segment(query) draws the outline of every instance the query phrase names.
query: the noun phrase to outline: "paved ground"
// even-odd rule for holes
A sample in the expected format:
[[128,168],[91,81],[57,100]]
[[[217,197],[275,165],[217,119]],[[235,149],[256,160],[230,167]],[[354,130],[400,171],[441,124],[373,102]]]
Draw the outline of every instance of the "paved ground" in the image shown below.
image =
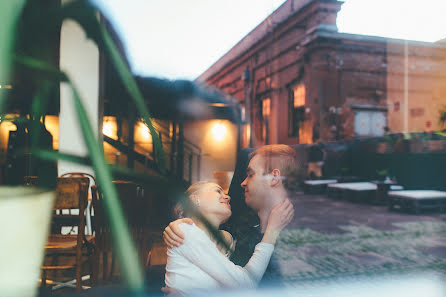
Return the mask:
[[419,215],[391,212],[384,206],[367,205],[332,199],[319,195],[305,195],[301,194],[296,196],[293,202],[295,206],[295,218],[288,228],[282,233],[275,252],[280,264],[282,275],[287,282],[293,282],[302,280],[364,275],[379,275],[396,272],[433,271],[442,275],[446,275],[446,214],[432,213],[426,213]]

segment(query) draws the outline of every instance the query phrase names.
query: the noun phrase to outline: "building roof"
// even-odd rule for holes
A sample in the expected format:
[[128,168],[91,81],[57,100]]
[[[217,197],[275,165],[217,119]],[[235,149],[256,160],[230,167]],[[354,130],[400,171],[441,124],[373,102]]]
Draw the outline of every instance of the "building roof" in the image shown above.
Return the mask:
[[[224,55],[196,79],[197,82],[204,83],[226,66],[238,58],[273,31],[297,12],[315,0],[288,0],[277,9],[235,45]],[[446,38],[438,41],[434,43],[383,37],[367,35],[344,33],[338,32],[336,26],[323,24],[319,25],[309,30],[303,38],[301,42],[306,44],[318,38],[330,38],[361,41],[367,42],[388,43],[401,43],[408,42],[412,45],[421,46],[427,46],[435,48],[446,48]],[[343,2],[335,0],[320,0],[331,2]]]
[[314,0],[288,0],[278,8],[262,22],[243,38],[221,58],[195,80],[199,82],[204,82],[211,77],[221,69],[248,50],[290,17],[292,15]]
[[136,80],[151,112],[156,118],[179,121],[188,121],[214,119],[226,119],[236,123],[240,121],[239,104],[236,100],[223,94],[216,89],[198,84],[194,82],[186,80],[168,80],[151,77],[137,77]]
[[322,37],[340,39],[354,40],[358,41],[373,42],[384,42],[397,44],[401,43],[402,44],[406,42],[412,45],[421,46],[427,46],[433,48],[446,48],[446,39],[443,41],[431,42],[411,40],[402,39],[385,37],[379,36],[367,35],[347,33],[344,33],[331,30],[326,30],[322,27],[318,27],[315,31],[317,37]]

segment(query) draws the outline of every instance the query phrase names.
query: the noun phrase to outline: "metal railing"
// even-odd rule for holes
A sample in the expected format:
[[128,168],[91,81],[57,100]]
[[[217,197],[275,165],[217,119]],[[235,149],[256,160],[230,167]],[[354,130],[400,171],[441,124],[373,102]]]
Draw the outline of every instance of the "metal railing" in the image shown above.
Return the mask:
[[[200,180],[201,176],[201,164],[202,152],[201,148],[184,138],[181,139],[177,133],[171,133],[170,127],[163,123],[155,122],[154,125],[158,132],[161,140],[166,157],[166,167],[169,175],[177,177],[189,184],[196,181]],[[104,134],[104,141],[108,143],[116,149],[115,160],[115,164],[120,164],[123,154],[128,157],[131,153],[134,160],[141,164],[146,168],[157,171],[159,171],[154,159],[153,143],[146,143],[143,147],[136,142],[132,150],[128,144],[122,141],[114,139]]]

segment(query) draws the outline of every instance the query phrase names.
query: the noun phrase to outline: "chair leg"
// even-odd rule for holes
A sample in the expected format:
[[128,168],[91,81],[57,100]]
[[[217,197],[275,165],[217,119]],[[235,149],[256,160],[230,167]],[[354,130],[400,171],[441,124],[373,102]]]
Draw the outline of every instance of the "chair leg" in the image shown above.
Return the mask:
[[80,293],[82,288],[82,284],[81,269],[82,268],[81,265],[76,265],[76,293]]
[[112,279],[113,274],[114,270],[115,262],[115,257],[113,251],[111,254],[111,265],[108,278],[111,279]]
[[107,251],[103,251],[102,254],[103,268],[102,269],[102,279],[105,285],[108,281],[108,253]]
[[96,251],[91,255],[89,255],[89,263],[91,275],[90,282],[90,284],[92,287],[97,285],[98,265],[98,256]]

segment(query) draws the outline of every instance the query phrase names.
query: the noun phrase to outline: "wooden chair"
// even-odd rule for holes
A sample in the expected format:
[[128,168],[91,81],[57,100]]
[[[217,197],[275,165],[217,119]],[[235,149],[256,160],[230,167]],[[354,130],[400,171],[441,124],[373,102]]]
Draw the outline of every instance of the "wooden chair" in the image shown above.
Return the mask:
[[[69,173],[62,174],[61,177],[67,177],[78,178],[82,182],[82,186],[86,187],[89,194],[91,195],[91,191],[90,184],[93,185],[97,185],[96,180],[94,176],[88,173],[80,172],[67,172]],[[93,233],[91,220],[92,210],[93,205],[89,203],[87,208],[86,211],[86,217],[87,233],[88,235],[92,235]]]
[[[85,211],[87,206],[88,192],[88,187],[85,186],[89,178],[80,177],[70,178],[58,178],[56,190],[56,199],[54,207],[54,215],[52,223],[52,229],[45,250],[46,255],[44,266],[42,266],[42,285],[45,287],[48,281],[47,276],[50,271],[55,274],[59,271],[63,271],[75,270],[75,279],[65,283],[52,281],[53,286],[53,290],[62,287],[67,286],[76,288],[76,292],[80,292],[82,287],[82,267],[84,256],[88,257],[90,269],[90,279],[94,271],[94,236],[90,235],[85,235]],[[77,227],[77,234],[62,234],[62,226],[68,226]],[[70,212],[66,214],[66,210],[78,209],[78,213]],[[65,262],[60,264],[62,257]],[[88,278],[87,275],[84,279]]]
[[[91,184],[92,181],[95,186],[96,184],[96,180],[94,176],[90,174],[82,172],[69,172],[61,175],[61,177],[65,177],[80,178],[88,178],[88,183],[86,183],[87,187]],[[85,179],[79,179],[83,182],[85,182]]]

